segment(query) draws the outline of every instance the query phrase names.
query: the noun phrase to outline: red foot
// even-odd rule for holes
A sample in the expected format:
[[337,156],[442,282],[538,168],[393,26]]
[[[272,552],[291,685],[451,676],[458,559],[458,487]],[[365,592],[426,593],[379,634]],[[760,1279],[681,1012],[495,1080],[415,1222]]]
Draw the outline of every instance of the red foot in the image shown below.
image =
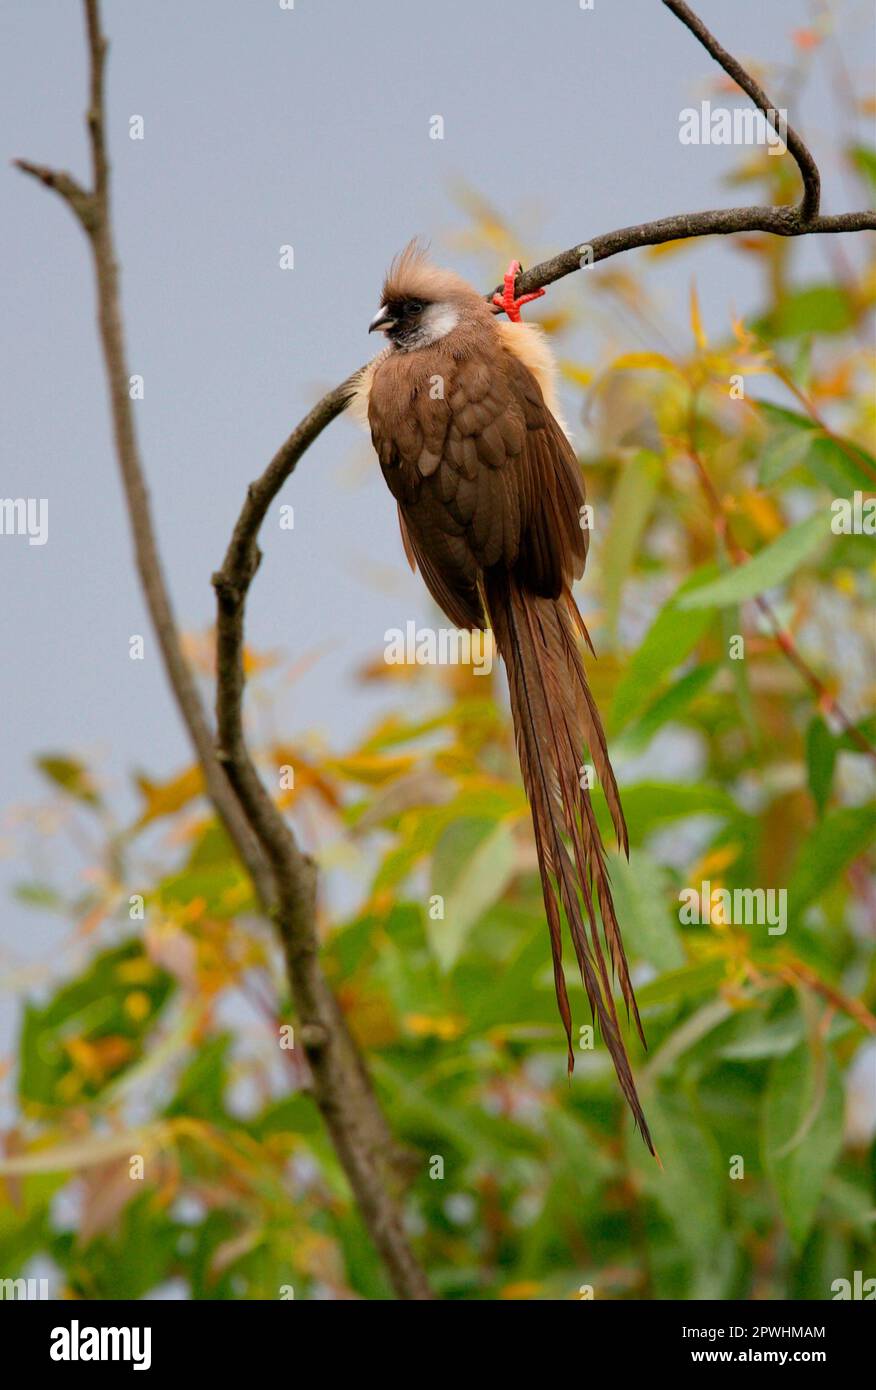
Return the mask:
[[493,295],[492,301],[495,306],[505,311],[509,320],[516,323],[521,321],[520,310],[522,305],[541,297],[545,294],[545,289],[541,288],[534,292],[515,298],[514,290],[516,278],[522,268],[517,260],[512,260],[504,277],[504,290],[501,295],[497,293]]

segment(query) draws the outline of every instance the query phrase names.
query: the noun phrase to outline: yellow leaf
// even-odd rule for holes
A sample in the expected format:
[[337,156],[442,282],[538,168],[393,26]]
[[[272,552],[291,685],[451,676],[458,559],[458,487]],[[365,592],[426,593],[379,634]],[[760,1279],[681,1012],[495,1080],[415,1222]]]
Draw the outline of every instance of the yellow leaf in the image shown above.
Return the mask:
[[697,292],[695,282],[692,280],[690,295],[690,324],[698,349],[703,350],[709,345],[703,329]]
[[189,924],[200,921],[205,916],[208,906],[206,898],[202,895],[197,895],[177,910],[177,920],[182,924]]
[[151,960],[146,955],[119,962],[115,969],[115,973],[120,982],[131,985],[148,983],[155,978],[155,968]]
[[632,352],[620,356],[611,363],[609,370],[642,370],[649,369],[673,373],[683,376],[684,374],[680,366],[664,355],[656,352]]
[[193,765],[165,783],[153,783],[144,776],[137,776],[135,780],[139,790],[146,804],[137,823],[141,827],[161,817],[172,815],[201,794],[203,790],[203,776],[201,768],[197,765]]
[[87,1079],[100,1083],[108,1075],[117,1070],[129,1059],[133,1051],[133,1044],[127,1039],[118,1035],[110,1035],[91,1042],[83,1038],[68,1038],[64,1045],[71,1060],[79,1073]]
[[743,348],[747,349],[752,340],[752,335],[746,327],[743,320],[733,315],[731,319],[732,332],[737,341]]
[[418,761],[414,755],[401,754],[385,756],[377,754],[358,754],[330,761],[327,766],[337,775],[352,781],[363,783],[367,785],[378,785],[409,772]]
[[143,991],[134,991],[125,998],[124,1005],[125,1011],[132,1020],[137,1023],[143,1022],[149,1015],[151,1008],[150,996]]
[[851,361],[845,361],[836,365],[831,372],[815,379],[812,384],[812,395],[820,399],[845,399],[851,395],[853,387],[853,365]]
[[383,917],[388,915],[392,908],[394,903],[393,891],[389,888],[378,890],[372,894],[368,904],[368,910],[378,917]]
[[832,578],[833,586],[837,591],[846,595],[853,596],[857,591],[857,585],[855,571],[845,568],[840,568],[835,571]]
[[249,646],[245,644],[243,655],[244,672],[248,676],[255,674],[263,670],[270,669],[278,664],[278,656],[276,652],[259,653]]
[[582,366],[569,359],[560,359],[560,370],[564,378],[578,385],[586,387],[591,384],[594,374],[592,369]]
[[719,847],[706,854],[689,872],[689,877],[692,882],[698,882],[710,878],[712,874],[721,872],[735,862],[740,852],[740,845],[730,843]]
[[310,789],[318,794],[327,805],[336,811],[340,806],[340,798],[334,786],[313,761],[305,755],[301,749],[293,746],[277,744],[271,748],[271,757],[277,767],[287,766],[292,768],[294,773],[294,786],[284,790],[279,799],[280,805],[285,808],[294,802],[300,792]]
[[407,1014],[404,1018],[404,1024],[407,1031],[419,1038],[437,1037],[443,1041],[451,1041],[457,1037],[463,1032],[465,1025],[465,1020],[457,1016],[432,1016],[421,1014]]
[[688,243],[689,238],[678,238],[648,247],[646,252],[646,256],[651,259],[657,259],[675,254],[683,249]]
[[545,313],[538,321],[538,326],[546,335],[551,336],[560,333],[574,322],[573,315],[569,309],[557,308],[550,312]]
[[635,275],[630,272],[616,268],[600,273],[600,278],[592,282],[594,288],[601,292],[614,295],[632,308],[640,308],[643,298],[641,288]]
[[397,1018],[388,998],[380,991],[358,987],[354,984],[348,983],[338,988],[338,999],[348,1025],[357,1041],[365,1048],[379,1048],[388,1046],[397,1041],[399,1033]]
[[779,535],[785,528],[785,523],[774,502],[766,493],[751,490],[742,495],[739,503],[740,509],[748,515],[763,538],[769,540]]
[[525,1300],[535,1298],[540,1291],[540,1286],[536,1281],[524,1280],[505,1285],[500,1292],[500,1299],[505,1300]]
[[382,655],[366,663],[359,668],[357,674],[362,683],[377,681],[412,682],[422,678],[425,668],[412,662],[396,662],[388,663]]
[[151,1153],[164,1137],[166,1125],[159,1123],[150,1128],[104,1133],[90,1133],[83,1139],[77,1138],[68,1144],[52,1145],[38,1143],[26,1154],[0,1159],[0,1176],[16,1176],[79,1169],[90,1166],[103,1164],[114,1159],[134,1153]]

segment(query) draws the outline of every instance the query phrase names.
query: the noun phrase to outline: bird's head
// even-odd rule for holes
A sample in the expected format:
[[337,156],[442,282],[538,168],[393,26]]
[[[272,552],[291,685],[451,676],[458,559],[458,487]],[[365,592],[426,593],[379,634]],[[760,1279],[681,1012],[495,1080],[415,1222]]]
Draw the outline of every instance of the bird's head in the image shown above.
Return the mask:
[[430,346],[452,332],[466,315],[482,303],[480,296],[463,280],[452,272],[439,269],[428,261],[425,251],[415,240],[392,262],[383,286],[380,309],[369,326],[369,332],[383,331],[396,351],[409,352]]

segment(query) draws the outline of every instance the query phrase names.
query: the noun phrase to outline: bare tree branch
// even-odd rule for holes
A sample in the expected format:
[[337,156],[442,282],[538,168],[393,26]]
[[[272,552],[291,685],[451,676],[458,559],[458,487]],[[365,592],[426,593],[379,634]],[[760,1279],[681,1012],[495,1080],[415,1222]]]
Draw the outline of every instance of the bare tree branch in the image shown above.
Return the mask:
[[[668,9],[689,28],[698,40],[768,119],[775,121],[777,109],[756,81],[735,58],[724,49],[702,22],[683,0],[662,0]],[[799,208],[802,221],[808,224],[818,215],[820,202],[820,176],[815,160],[802,139],[789,124],[783,130],[786,145],[798,165],[804,185],[804,196]]]
[[261,558],[254,538],[276,489],[274,478],[286,476],[317,433],[345,407],[352,383],[348,381],[324,399],[299,426],[270,465],[261,486],[250,487],[243,513],[237,524],[221,569],[212,577],[217,596],[217,709],[218,755],[272,867],[279,895],[275,915],[284,945],[287,968],[313,1078],[313,1091],[368,1227],[401,1297],[429,1298],[427,1283],[409,1250],[393,1193],[393,1140],[375,1098],[365,1067],[319,964],[315,906],[315,871],[261,780],[247,748],[242,724],[244,627],[245,599]]
[[[616,230],[564,251],[518,276],[516,291],[523,294],[550,284],[574,271],[629,250],[680,239],[758,231],[786,237],[818,233],[832,233],[876,230],[876,212],[869,210],[826,216],[820,215],[820,175],[814,158],[795,129],[787,124],[784,131],[786,147],[798,165],[803,183],[803,195],[799,205],[741,207],[680,214]],[[777,111],[768,96],[738,61],[724,49],[683,0],[661,0],[671,12],[681,20],[766,117]]]
[[[803,223],[798,207],[789,205],[778,207],[752,206],[673,215],[660,219],[615,230],[568,249],[524,272],[517,278],[515,292],[521,294],[551,284],[569,274],[619,254],[643,247],[677,240],[751,232],[763,232],[785,237],[819,233],[833,233],[876,230],[876,212],[868,210],[814,218],[810,223]],[[497,286],[488,297],[501,289]]]
[[92,152],[93,188],[85,190],[68,174],[22,160],[15,161],[18,167],[57,193],[70,207],[89,239],[95,267],[99,329],[109,391],[116,453],[121,473],[140,580],[173,694],[204,772],[207,789],[219,817],[239,851],[260,895],[270,901],[274,893],[264,856],[215,755],[214,739],[203,703],[181,649],[175,616],[163,573],[134,424],[121,313],[118,270],[113,247],[108,188],[108,165],[103,136],[103,73],[107,44],[101,33],[97,0],[85,0],[90,62],[90,101],[87,116]]
[[[223,718],[218,745],[179,640],[179,634],[160,559],[131,406],[118,276],[109,205],[109,167],[105,139],[104,66],[107,42],[101,30],[98,0],[84,0],[90,63],[88,125],[92,160],[92,189],[83,189],[70,175],[19,159],[17,166],[63,197],[89,237],[96,275],[98,320],[111,406],[115,443],[133,539],[138,573],[171,687],[204,774],[209,796],[249,874],[264,910],[275,920],[284,950],[290,986],[300,1020],[299,1035],[310,1064],[312,1093],[323,1116],[362,1215],[398,1296],[427,1300],[431,1293],[404,1231],[392,1138],[358,1051],[319,964],[315,901],[315,870],[261,784],[244,745],[239,716],[243,673],[220,657],[220,690],[230,682],[236,702],[236,718]],[[234,590],[220,586],[219,642],[224,652],[236,642]],[[254,548],[245,546],[241,552],[255,567]],[[233,701],[223,700],[222,709],[235,709]]]

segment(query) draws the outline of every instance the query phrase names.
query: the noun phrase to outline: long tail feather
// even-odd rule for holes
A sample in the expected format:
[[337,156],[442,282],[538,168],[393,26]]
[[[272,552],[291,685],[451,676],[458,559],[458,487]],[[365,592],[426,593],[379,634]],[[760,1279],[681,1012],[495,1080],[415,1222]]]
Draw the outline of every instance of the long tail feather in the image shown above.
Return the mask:
[[512,574],[498,569],[484,575],[485,596],[496,641],[508,671],[512,712],[523,779],[531,810],[551,945],[557,1000],[567,1039],[569,1072],[574,1066],[571,1014],[562,967],[561,907],[565,914],[585,991],[613,1062],[619,1082],[649,1151],[655,1152],[622,1037],[606,957],[619,980],[623,997],[645,1043],[612,897],[604,849],[585,779],[580,778],[579,769],[585,743],[605,794],[620,848],[628,853],[628,835],[601,721],[590,691],[576,642],[576,628],[590,641],[569,591],[556,601],[526,592]]

